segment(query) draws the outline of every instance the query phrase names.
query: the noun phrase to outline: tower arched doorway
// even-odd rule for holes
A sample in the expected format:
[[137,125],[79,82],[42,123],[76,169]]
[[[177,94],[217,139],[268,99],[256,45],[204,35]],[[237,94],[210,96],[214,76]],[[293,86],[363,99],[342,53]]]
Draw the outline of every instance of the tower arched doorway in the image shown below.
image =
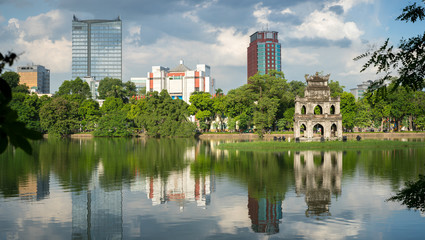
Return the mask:
[[331,137],[336,137],[337,135],[337,128],[336,124],[332,124],[331,129]]
[[313,137],[323,137],[324,135],[324,127],[320,124],[316,124],[315,126],[314,124],[313,131]]

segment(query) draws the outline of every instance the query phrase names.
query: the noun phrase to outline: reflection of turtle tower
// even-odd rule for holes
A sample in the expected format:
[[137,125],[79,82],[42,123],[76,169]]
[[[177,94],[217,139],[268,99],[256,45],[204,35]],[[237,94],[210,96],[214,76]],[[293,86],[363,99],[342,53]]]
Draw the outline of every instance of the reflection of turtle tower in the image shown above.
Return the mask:
[[[340,112],[340,97],[334,98],[330,97],[330,89],[328,85],[329,75],[322,76],[317,73],[314,75],[310,76],[306,73],[305,78],[307,82],[307,86],[304,93],[304,98],[296,97],[295,101],[294,130],[294,137],[297,138],[310,140],[314,138],[324,137],[326,139],[338,139],[342,138],[342,116]],[[301,132],[303,129],[303,135]]]

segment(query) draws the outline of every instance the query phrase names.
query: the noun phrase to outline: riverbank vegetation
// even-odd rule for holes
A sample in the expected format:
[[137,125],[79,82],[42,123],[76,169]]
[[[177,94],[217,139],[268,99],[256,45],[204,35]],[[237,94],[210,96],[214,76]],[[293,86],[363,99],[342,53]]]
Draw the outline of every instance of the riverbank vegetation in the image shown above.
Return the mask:
[[[25,86],[19,88],[19,74],[8,72],[4,73],[12,86],[13,97],[8,105],[19,114],[18,120],[24,123],[29,129],[62,137],[78,133],[89,133],[95,136],[121,137],[132,136],[142,132],[151,137],[166,137],[171,136],[188,137],[193,136],[198,132],[256,132],[261,138],[264,134],[279,131],[292,133],[295,97],[304,95],[305,83],[300,81],[287,81],[282,72],[273,71],[265,75],[256,75],[252,77],[250,83],[229,91],[226,96],[219,88],[213,96],[208,93],[196,92],[190,98],[190,104],[178,99],[173,99],[165,90],[161,92],[151,92],[135,97],[136,91],[133,83],[123,83],[119,80],[106,78],[100,82],[101,86],[102,105],[91,98],[90,89],[87,83],[78,78],[74,80],[64,81],[57,92],[51,97],[44,96],[40,97],[27,91],[21,91]],[[412,131],[425,129],[425,95],[423,91],[413,91],[402,86],[395,89],[393,85],[388,86],[385,97],[367,92],[364,98],[357,101],[351,93],[344,92],[338,81],[329,82],[332,97],[341,97],[341,112],[343,116],[343,126],[346,131],[387,131],[404,129]],[[189,120],[190,115],[194,116],[195,122]]]
[[407,142],[403,141],[379,140],[362,140],[360,141],[352,140],[347,142],[339,141],[311,142],[288,142],[266,141],[237,142],[231,143],[224,143],[219,145],[218,148],[222,149],[226,149],[256,151],[273,151],[296,150],[306,150],[310,149],[312,150],[316,149],[321,150],[342,150],[353,149],[351,150],[360,149],[395,149],[409,147],[425,147],[425,142],[421,141],[411,141]]

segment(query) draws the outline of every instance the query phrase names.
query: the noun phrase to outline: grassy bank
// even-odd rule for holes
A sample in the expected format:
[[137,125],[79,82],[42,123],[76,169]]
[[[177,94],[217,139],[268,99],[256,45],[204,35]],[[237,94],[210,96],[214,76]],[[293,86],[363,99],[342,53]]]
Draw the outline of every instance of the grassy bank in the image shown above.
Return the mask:
[[363,149],[395,149],[409,147],[425,147],[425,141],[407,142],[400,141],[382,140],[363,140],[361,141],[349,141],[345,142],[339,141],[315,142],[300,142],[302,143],[291,142],[260,141],[247,142],[225,143],[219,145],[218,147],[221,149],[229,149],[251,151],[272,151],[295,150],[313,150],[317,149],[330,150]]

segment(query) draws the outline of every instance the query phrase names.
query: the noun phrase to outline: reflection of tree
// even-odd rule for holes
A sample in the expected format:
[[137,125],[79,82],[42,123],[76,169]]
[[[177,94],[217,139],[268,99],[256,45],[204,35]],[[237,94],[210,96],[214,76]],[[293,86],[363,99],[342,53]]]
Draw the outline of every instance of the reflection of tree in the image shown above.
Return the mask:
[[407,181],[405,187],[397,192],[396,195],[388,199],[388,201],[399,201],[404,205],[405,205],[410,209],[412,208],[420,210],[421,212],[425,212],[425,175],[420,174],[418,180],[414,182],[415,181]]
[[308,206],[306,212],[306,216],[323,216],[330,215],[329,208],[331,201],[331,194],[339,195],[341,192],[342,164],[342,152],[326,152],[304,151],[300,153],[297,152],[294,157],[295,185],[297,194],[305,194],[305,200]]

